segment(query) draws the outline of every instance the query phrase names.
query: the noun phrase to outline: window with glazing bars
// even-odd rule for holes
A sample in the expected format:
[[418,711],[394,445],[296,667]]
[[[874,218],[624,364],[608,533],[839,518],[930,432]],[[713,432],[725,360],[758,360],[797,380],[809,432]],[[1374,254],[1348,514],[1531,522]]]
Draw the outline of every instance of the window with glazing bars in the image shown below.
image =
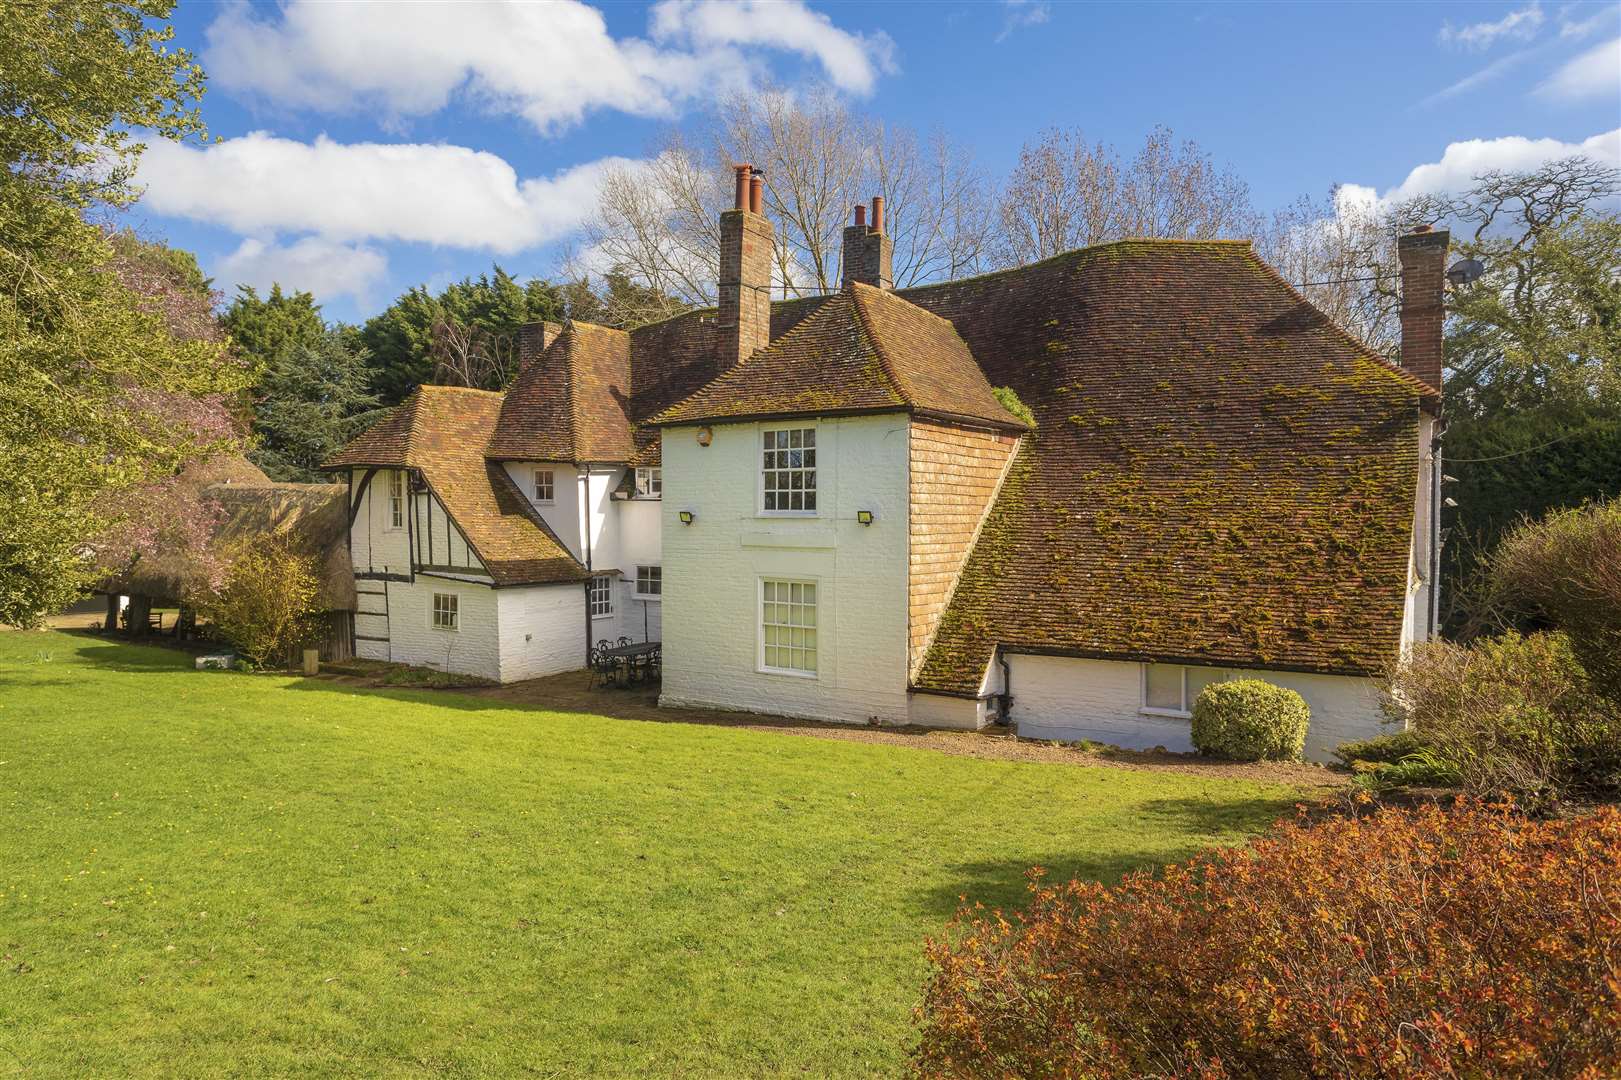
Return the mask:
[[817,585],[811,582],[763,580],[761,584],[762,612],[762,663],[765,668],[780,671],[814,674],[817,670]]
[[762,435],[763,510],[767,512],[814,513],[816,509],[816,428],[811,428],[765,430]]

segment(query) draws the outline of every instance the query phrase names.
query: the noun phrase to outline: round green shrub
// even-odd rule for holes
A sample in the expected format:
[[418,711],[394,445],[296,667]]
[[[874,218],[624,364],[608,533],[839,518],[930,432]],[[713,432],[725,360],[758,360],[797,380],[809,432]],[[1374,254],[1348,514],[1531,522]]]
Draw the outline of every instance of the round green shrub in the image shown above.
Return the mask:
[[1297,692],[1256,679],[1243,679],[1209,684],[1194,701],[1191,738],[1194,745],[1201,753],[1240,761],[1293,760],[1300,758],[1309,724],[1309,706]]

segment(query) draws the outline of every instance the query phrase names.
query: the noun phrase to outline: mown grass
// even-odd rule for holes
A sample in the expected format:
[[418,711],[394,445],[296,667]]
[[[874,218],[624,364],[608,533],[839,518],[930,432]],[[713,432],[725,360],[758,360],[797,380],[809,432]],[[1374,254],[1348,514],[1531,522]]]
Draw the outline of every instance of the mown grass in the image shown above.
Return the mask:
[[919,941],[942,925],[962,894],[1000,904],[1017,900],[1028,865],[1103,879],[1246,836],[1289,808],[1292,792],[1253,783],[1123,769],[976,760],[917,750],[753,731],[535,711],[447,693],[352,691],[320,680],[191,671],[183,654],[55,633],[3,633],[0,648],[0,1076],[876,1075],[901,1071],[914,1038],[909,1015],[923,978]]

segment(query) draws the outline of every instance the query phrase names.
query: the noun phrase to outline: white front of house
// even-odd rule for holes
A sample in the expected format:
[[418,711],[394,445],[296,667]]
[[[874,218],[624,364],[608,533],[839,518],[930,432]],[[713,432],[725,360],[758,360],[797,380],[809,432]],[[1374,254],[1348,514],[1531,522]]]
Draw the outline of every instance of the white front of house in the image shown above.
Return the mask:
[[900,414],[672,428],[664,430],[664,677],[661,701],[848,722],[906,722],[908,638],[908,417]]

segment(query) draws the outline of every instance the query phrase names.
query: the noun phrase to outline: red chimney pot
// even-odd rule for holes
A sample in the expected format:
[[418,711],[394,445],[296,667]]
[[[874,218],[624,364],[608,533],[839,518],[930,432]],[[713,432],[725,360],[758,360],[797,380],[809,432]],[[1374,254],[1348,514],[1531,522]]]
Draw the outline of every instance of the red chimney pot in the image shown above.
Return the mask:
[[749,211],[756,214],[762,213],[763,203],[764,172],[760,170],[754,170],[749,186]]
[[884,225],[884,200],[882,196],[875,196],[872,201],[872,228],[874,232],[882,233]]
[[752,171],[752,166],[748,164],[734,165],[735,178],[736,184],[734,209],[746,209],[748,204],[749,178]]
[[864,204],[857,204],[854,208],[854,224],[857,226],[865,226],[866,222],[866,208]]

